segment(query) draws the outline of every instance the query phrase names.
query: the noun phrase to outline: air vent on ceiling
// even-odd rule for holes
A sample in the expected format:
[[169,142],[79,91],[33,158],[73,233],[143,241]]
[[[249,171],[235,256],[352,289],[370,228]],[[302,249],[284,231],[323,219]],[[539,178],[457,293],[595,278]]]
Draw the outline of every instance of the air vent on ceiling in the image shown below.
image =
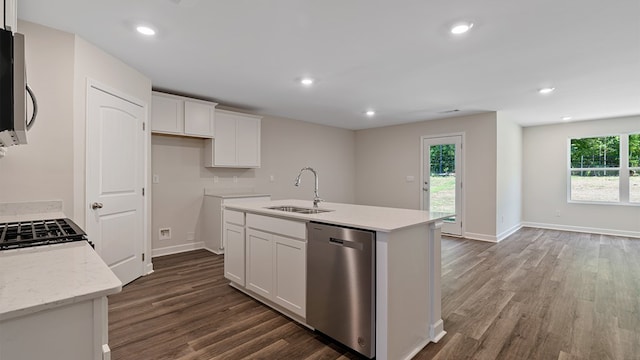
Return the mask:
[[461,110],[458,109],[453,109],[449,110],[446,110],[437,112],[440,114],[446,114],[458,112]]

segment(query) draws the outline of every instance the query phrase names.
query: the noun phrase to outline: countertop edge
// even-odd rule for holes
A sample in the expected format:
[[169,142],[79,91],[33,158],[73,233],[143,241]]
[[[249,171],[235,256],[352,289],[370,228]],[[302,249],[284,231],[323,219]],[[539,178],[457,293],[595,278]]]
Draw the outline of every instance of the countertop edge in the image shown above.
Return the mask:
[[[343,226],[358,228],[387,233],[422,224],[426,224],[439,221],[452,216],[452,214],[444,214],[432,218],[413,221],[408,222],[391,227],[382,227],[355,221],[349,221],[325,217],[330,215],[322,216],[325,214],[331,214],[331,212],[320,214],[303,214],[267,209],[265,207],[273,205],[280,205],[284,203],[295,203],[302,200],[275,200],[277,201],[237,204],[224,204],[224,209],[236,210],[251,213],[307,222],[312,221],[333,224]],[[333,203],[325,203],[324,209],[330,209],[332,205],[337,205],[343,207],[347,207],[377,209],[377,211],[387,211],[391,212],[404,211],[412,211],[420,212],[419,210],[394,208],[374,207],[364,205],[360,205]],[[321,203],[320,209],[324,208],[323,207]]]
[[[62,244],[48,245],[48,246],[57,248],[51,249],[45,246],[21,249],[7,250],[14,253],[8,256],[17,256],[33,254],[39,254],[38,257],[50,250],[52,256],[60,258],[61,254],[57,251],[63,251],[64,256],[70,256],[71,260],[86,261],[92,262],[95,266],[94,269],[95,273],[104,274],[99,276],[100,280],[98,284],[92,283],[88,286],[82,283],[78,289],[74,289],[63,295],[57,294],[50,295],[43,300],[37,301],[32,301],[23,306],[21,302],[16,302],[16,299],[22,299],[16,295],[8,296],[4,292],[13,288],[0,286],[0,296],[6,298],[2,302],[5,309],[0,308],[0,321],[5,321],[47,310],[95,299],[117,293],[121,291],[123,284],[109,268],[95,251],[91,247],[87,242],[72,242]],[[71,249],[74,248],[78,249],[83,246],[83,251],[89,258],[76,259]],[[24,291],[22,288],[17,291]],[[67,281],[73,281],[72,278]]]

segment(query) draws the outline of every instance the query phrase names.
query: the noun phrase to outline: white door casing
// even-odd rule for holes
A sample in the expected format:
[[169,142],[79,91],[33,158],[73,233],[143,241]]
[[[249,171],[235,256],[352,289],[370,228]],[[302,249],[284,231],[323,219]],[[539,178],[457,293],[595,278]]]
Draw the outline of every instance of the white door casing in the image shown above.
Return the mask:
[[[464,179],[463,144],[463,134],[451,134],[431,137],[424,136],[421,138],[422,146],[421,199],[421,209],[431,211],[440,211],[455,212],[456,216],[452,218],[445,219],[442,226],[442,232],[445,233],[458,236],[463,236],[463,223],[464,213],[462,205],[464,194],[463,177]],[[453,172],[446,175],[441,174],[437,175],[432,175],[431,152],[432,147],[439,150],[444,146],[454,147],[455,151],[455,163]],[[452,196],[453,204],[436,204],[436,202],[441,202],[451,198]],[[435,181],[439,181],[443,184],[434,184]],[[442,190],[442,186],[451,186]],[[452,183],[449,185],[444,183]]]
[[144,246],[144,231],[145,217],[144,212],[145,160],[145,145],[144,132],[145,108],[134,100],[121,94],[115,95],[93,84],[89,84],[87,98],[87,165],[86,193],[87,209],[86,223],[88,237],[95,245],[96,251],[125,285],[144,274],[143,250]]

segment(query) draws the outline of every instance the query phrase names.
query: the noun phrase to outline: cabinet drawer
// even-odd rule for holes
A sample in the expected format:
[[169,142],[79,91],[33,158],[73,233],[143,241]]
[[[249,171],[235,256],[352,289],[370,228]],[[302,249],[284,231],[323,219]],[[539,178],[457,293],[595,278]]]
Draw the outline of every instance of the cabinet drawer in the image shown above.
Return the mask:
[[243,212],[236,211],[232,210],[224,210],[224,222],[235,224],[242,226],[246,225],[245,224],[245,216],[244,218],[245,213]]
[[297,221],[253,214],[247,214],[247,227],[282,235],[300,239],[302,240],[306,240],[306,223],[304,222]]

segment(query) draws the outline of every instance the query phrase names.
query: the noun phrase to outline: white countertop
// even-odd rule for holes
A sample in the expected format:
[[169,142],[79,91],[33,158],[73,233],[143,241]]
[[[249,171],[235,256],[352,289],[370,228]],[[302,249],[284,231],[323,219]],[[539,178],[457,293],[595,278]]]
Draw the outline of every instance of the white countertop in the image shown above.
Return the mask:
[[0,321],[6,320],[40,311],[113,294],[121,291],[122,283],[86,241],[0,251]]
[[209,196],[223,198],[240,198],[261,197],[265,197],[270,196],[270,194],[262,193],[256,193],[250,190],[246,190],[232,189],[228,190],[214,189],[204,189],[204,196]]
[[278,201],[256,202],[237,204],[225,204],[225,208],[235,210],[308,221],[316,221],[383,232],[389,232],[418,224],[434,222],[455,215],[450,213],[433,213],[418,210],[370,206],[324,202],[320,203],[319,208],[333,211],[316,214],[301,214],[269,209],[265,207],[278,206],[292,206],[308,208],[313,208],[313,201],[297,200],[276,200]]

